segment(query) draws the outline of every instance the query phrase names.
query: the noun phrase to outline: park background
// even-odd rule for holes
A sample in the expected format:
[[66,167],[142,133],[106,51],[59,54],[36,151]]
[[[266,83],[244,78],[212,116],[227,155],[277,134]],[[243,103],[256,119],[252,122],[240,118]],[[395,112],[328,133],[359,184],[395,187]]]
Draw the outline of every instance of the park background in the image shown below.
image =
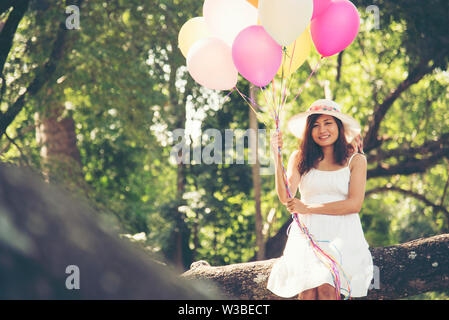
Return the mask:
[[[178,48],[178,34],[181,27],[190,18],[202,15],[202,0],[139,1],[131,0],[93,1],[7,0],[0,3],[0,154],[2,162],[33,169],[47,181],[61,185],[74,195],[84,197],[102,215],[109,215],[118,220],[117,233],[141,243],[145,249],[183,272],[195,261],[206,260],[212,267],[272,258],[281,254],[290,215],[277,198],[273,175],[260,175],[260,166],[249,164],[176,163],[170,156],[177,141],[173,140],[173,130],[184,129],[197,134],[211,128],[223,131],[250,128],[251,109],[235,91],[223,102],[227,92],[212,91],[199,86],[188,74],[183,56]],[[449,6],[447,0],[417,1],[397,1],[354,1],[362,20],[359,34],[350,46],[321,65],[298,99],[284,107],[282,129],[285,138],[284,162],[297,145],[296,139],[286,131],[285,122],[291,115],[304,111],[316,98],[331,97],[361,123],[368,166],[368,176],[365,201],[360,215],[369,247],[383,247],[449,232],[449,118],[448,114]],[[298,91],[321,56],[313,49],[307,60],[290,79],[292,96]],[[79,8],[79,28],[68,29],[66,8],[72,4]],[[423,299],[448,299],[448,292],[443,290],[416,296]],[[249,83],[240,76],[237,87],[248,95],[252,89]],[[274,127],[258,121],[257,128],[270,130]],[[209,137],[203,135],[202,148],[211,143]]]

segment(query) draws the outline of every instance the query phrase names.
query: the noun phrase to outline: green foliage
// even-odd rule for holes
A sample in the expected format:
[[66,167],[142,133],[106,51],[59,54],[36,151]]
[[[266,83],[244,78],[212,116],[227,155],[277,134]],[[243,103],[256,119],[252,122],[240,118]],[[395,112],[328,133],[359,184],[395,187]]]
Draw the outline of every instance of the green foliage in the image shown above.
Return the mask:
[[445,292],[429,292],[418,295],[412,297],[401,299],[404,300],[449,300],[449,292],[447,291]]

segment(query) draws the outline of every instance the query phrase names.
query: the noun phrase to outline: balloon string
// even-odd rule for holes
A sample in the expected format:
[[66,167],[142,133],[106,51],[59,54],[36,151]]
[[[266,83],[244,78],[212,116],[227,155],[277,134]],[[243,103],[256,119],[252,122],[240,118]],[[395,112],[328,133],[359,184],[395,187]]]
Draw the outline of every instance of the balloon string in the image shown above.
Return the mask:
[[[263,96],[265,100],[267,106],[271,106],[268,102],[268,100],[266,96],[266,90],[265,90],[261,87],[258,88],[263,92]],[[272,118],[275,118],[275,116],[273,112],[273,108],[271,107],[270,113],[271,111]]]
[[[296,48],[296,40],[295,40],[293,48],[291,55],[290,62],[290,67],[289,74],[290,74],[292,62],[293,62],[293,59]],[[292,82],[292,78],[290,76],[288,87],[289,89],[287,94],[284,99],[284,101],[282,105],[282,109],[285,104],[285,102],[290,94],[290,87]]]
[[295,39],[293,46],[293,48],[290,59],[289,70],[288,74],[290,75],[291,69],[292,64],[295,51],[296,45],[296,41]]
[[[261,89],[264,91],[264,95],[266,91],[267,93],[268,91],[269,96],[270,94],[271,100],[270,98],[267,100],[271,101],[270,100],[273,102],[271,103],[267,103],[271,108],[272,110],[272,112],[275,107],[275,99],[273,94],[274,93],[269,90],[265,90]],[[274,118],[274,115],[273,116]]]
[[231,91],[230,89],[230,91],[225,97],[222,103],[223,104],[227,102],[227,99],[230,99],[230,95],[233,93],[236,88],[235,86],[234,89],[233,87]]
[[327,58],[323,56],[321,56],[320,60],[318,62],[302,86],[299,91],[295,98],[291,101],[294,102],[302,92],[302,91],[307,83],[310,79],[311,77],[316,71],[320,65],[323,59]]
[[276,106],[275,89],[276,91],[275,86],[275,81],[270,82],[272,83],[272,89],[273,93],[272,91],[273,101],[273,105]]
[[[288,87],[290,87],[291,81],[291,77],[288,76],[290,81],[288,81],[287,80],[285,85],[284,87],[282,99],[280,104],[280,108],[278,113],[280,113],[285,103],[287,97],[286,93],[287,85],[287,81],[288,82]],[[290,75],[292,64],[296,46],[296,40],[295,40],[293,45],[293,49],[290,57],[290,61],[289,66],[288,75]],[[282,78],[284,78],[283,70],[284,68],[282,70]],[[285,55],[287,55],[287,50],[285,50]]]
[[[260,117],[259,113],[257,113],[250,102],[246,99],[247,97],[239,91],[237,87],[234,87],[236,90],[251,109],[259,120],[263,122],[266,126],[268,126],[267,122],[262,118]],[[254,101],[253,99],[248,98],[249,100],[253,102],[257,105]]]
[[[282,92],[284,76],[284,69],[283,67],[285,62],[286,56],[286,48],[285,45],[282,49],[283,51],[283,55],[282,59],[283,59],[282,63],[281,74],[281,87],[279,91],[279,104],[276,109],[279,111],[280,107],[280,105],[282,102]],[[274,81],[274,80],[275,79],[271,80]]]
[[256,103],[256,101],[250,97],[247,96],[238,90],[237,87],[234,87],[242,97],[243,98],[250,101],[253,105],[257,106],[262,112],[265,112],[265,109],[263,107]]

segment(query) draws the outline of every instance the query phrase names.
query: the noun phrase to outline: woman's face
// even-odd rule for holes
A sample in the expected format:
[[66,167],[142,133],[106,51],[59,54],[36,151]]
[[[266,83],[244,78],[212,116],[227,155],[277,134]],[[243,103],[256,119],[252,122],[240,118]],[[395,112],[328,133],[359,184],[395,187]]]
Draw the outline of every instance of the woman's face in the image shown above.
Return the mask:
[[313,139],[319,146],[323,147],[328,146],[334,144],[337,139],[338,139],[339,133],[338,125],[333,117],[329,115],[320,115],[315,121],[312,125],[312,129],[311,134]]

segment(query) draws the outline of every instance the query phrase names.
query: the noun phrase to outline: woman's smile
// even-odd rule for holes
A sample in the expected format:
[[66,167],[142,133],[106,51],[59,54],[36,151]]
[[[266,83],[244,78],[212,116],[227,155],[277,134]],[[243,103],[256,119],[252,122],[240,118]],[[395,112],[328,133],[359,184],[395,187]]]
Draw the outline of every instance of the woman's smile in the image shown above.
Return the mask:
[[319,139],[321,140],[325,140],[331,136],[329,135],[322,135],[324,136],[320,136]]

